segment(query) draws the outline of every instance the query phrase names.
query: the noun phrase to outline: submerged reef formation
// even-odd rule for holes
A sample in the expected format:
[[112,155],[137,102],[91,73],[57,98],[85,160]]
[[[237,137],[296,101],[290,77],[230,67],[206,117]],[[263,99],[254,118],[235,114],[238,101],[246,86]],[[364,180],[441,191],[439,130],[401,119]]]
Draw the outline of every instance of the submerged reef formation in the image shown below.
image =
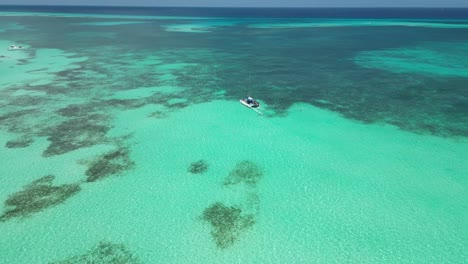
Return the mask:
[[66,184],[55,186],[52,183],[55,177],[52,175],[48,175],[30,183],[29,185],[25,186],[23,190],[13,194],[5,201],[6,210],[0,217],[0,221],[3,222],[16,217],[26,217],[50,207],[52,207],[62,203],[82,189],[78,184]]
[[0,115],[0,124],[5,125],[9,124],[12,120],[20,118],[29,114],[34,113],[38,110],[35,109],[23,109],[25,110],[21,110],[7,113],[7,114]]
[[212,228],[211,234],[216,244],[219,248],[224,249],[234,244],[240,234],[248,228],[255,224],[254,216],[251,214],[243,214],[241,208],[234,206],[227,206],[218,202],[213,204],[204,210],[202,217],[203,220],[211,224]]
[[239,184],[244,183],[254,187],[261,178],[263,174],[262,170],[254,163],[246,160],[247,161],[242,161],[238,163],[226,178],[223,184],[226,186]]
[[89,167],[86,171],[87,178],[86,182],[94,182],[101,179],[114,175],[121,173],[134,167],[135,162],[130,159],[129,154],[129,149],[127,148],[121,147],[116,150],[97,157],[97,159],[91,163]]
[[55,155],[60,155],[80,148],[87,147],[106,142],[106,134],[110,127],[102,124],[105,119],[106,121],[106,116],[100,115],[91,115],[85,117],[73,118],[63,122],[57,126],[52,128],[52,130],[47,129],[42,132],[44,136],[48,136],[50,143],[47,149],[43,152],[43,156],[47,157]]
[[204,160],[201,160],[191,163],[188,169],[189,172],[193,174],[201,174],[207,171],[208,169],[208,163]]
[[221,249],[225,249],[234,244],[242,232],[256,223],[255,218],[259,212],[259,206],[260,200],[256,184],[261,178],[263,173],[259,167],[255,163],[245,160],[236,164],[235,166],[223,183],[223,187],[236,186],[242,183],[246,184],[247,189],[242,189],[245,193],[244,201],[241,206],[227,206],[219,202],[213,204],[204,210],[202,219],[210,223],[212,227],[211,234],[216,245]]
[[152,113],[151,112],[148,117],[156,119],[163,119],[168,117],[168,114],[166,112],[160,111],[156,111]]
[[115,244],[108,242],[100,242],[99,244],[84,254],[71,257],[62,261],[52,262],[52,264],[82,264],[86,263],[93,264],[134,264],[143,263],[137,257],[122,244]]
[[91,103],[87,103],[89,104],[84,104],[80,105],[76,104],[71,104],[65,107],[61,108],[56,111],[59,115],[66,117],[82,117],[87,115],[92,112],[96,111],[97,106]]
[[[3,129],[9,132],[17,135],[17,137],[33,137],[32,133],[31,135],[32,128],[28,121],[29,119],[36,118],[41,115],[41,111],[36,109],[27,109],[16,111],[11,111],[8,108],[9,112],[0,116],[0,129]],[[0,104],[0,113],[2,110],[2,104]]]
[[17,139],[8,141],[5,145],[6,148],[24,148],[30,146],[34,141],[33,139],[29,138],[19,138]]

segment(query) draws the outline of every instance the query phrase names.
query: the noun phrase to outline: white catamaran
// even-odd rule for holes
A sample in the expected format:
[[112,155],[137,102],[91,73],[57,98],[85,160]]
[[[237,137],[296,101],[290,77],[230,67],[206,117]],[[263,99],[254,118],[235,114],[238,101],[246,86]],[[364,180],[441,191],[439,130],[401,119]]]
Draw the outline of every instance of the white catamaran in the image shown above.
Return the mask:
[[257,113],[261,115],[263,115],[263,113],[256,108],[258,108],[260,107],[260,103],[252,97],[248,96],[249,97],[240,100],[240,103],[256,112]]
[[22,46],[11,45],[11,46],[7,49],[11,51],[12,50],[20,50],[25,48]]

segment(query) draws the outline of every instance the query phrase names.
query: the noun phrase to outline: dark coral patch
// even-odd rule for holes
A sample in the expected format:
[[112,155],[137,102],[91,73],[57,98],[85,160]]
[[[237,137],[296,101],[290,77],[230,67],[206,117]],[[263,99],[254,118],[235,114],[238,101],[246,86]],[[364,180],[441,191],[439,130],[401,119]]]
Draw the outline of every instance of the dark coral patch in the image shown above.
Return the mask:
[[104,100],[99,103],[103,106],[111,107],[115,109],[119,109],[123,110],[139,108],[144,106],[146,104],[144,100],[138,99],[112,99],[108,100]]
[[45,103],[49,100],[45,97],[33,96],[25,95],[23,96],[19,96],[15,97],[10,100],[8,105],[13,106],[18,106],[22,107],[27,106],[36,106],[41,105]]
[[100,115],[91,115],[86,117],[74,118],[64,122],[53,128],[45,130],[42,134],[47,135],[50,142],[50,144],[43,154],[45,157],[64,154],[71,151],[86,147],[88,147],[106,142],[106,134],[110,127],[101,123],[106,120],[106,116]]
[[30,138],[18,138],[20,139],[13,140],[6,142],[5,147],[10,148],[24,148],[30,146],[30,144],[34,142],[34,140]]
[[227,206],[218,202],[205,209],[202,216],[202,219],[210,223],[212,227],[211,234],[216,244],[220,248],[224,249],[234,244],[241,232],[255,224],[254,216],[251,214],[242,214],[242,210],[240,208],[232,206]]
[[255,185],[259,181],[263,174],[260,168],[254,163],[250,161],[243,161],[239,162],[226,178],[224,182],[225,186],[229,185],[233,185],[241,183],[245,183],[251,185]]
[[208,163],[204,160],[201,160],[191,163],[188,169],[189,172],[193,174],[201,174],[207,171],[209,166],[208,167]]
[[0,125],[3,124],[7,124],[9,123],[5,121],[10,121],[13,119],[17,119],[29,114],[31,114],[36,112],[39,110],[33,109],[24,109],[26,110],[21,110],[13,112],[8,113],[0,116]]
[[189,106],[189,104],[185,102],[180,102],[176,103],[168,104],[164,105],[168,108],[173,109],[181,109],[185,108]]
[[55,186],[51,183],[56,176],[51,175],[47,175],[31,183],[23,188],[24,189],[12,195],[5,201],[6,211],[0,217],[0,221],[4,222],[12,218],[29,216],[33,214],[41,211],[47,208],[55,206],[62,203],[82,189],[78,184],[66,184]]
[[63,108],[57,110],[58,114],[59,114],[66,117],[76,117],[89,115],[89,113],[95,112],[97,107],[95,104],[89,103],[91,104],[80,104],[82,105],[72,104],[67,106]]
[[98,157],[95,161],[92,162],[86,172],[87,178],[86,182],[92,182],[114,175],[121,173],[132,168],[136,164],[129,158],[129,150],[125,148],[121,148]]
[[147,117],[158,119],[163,119],[168,117],[168,114],[165,112],[160,111],[156,111],[152,113]]
[[71,257],[65,260],[56,262],[52,262],[52,264],[77,264],[82,263],[105,264],[132,264],[143,263],[137,257],[122,244],[115,244],[107,242],[100,242],[97,246],[93,248],[84,254]]

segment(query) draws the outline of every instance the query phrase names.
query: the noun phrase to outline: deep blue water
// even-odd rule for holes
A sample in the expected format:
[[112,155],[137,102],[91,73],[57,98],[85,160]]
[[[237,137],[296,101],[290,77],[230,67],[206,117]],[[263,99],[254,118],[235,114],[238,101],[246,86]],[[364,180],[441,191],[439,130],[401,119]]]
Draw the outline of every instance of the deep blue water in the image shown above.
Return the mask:
[[468,19],[468,8],[205,8],[183,7],[128,7],[66,6],[0,6],[0,11],[17,11],[40,12],[75,13],[114,14],[139,15],[185,16],[223,17],[242,18],[254,17],[279,18],[386,18],[435,19]]
[[[468,137],[468,78],[462,74],[447,75],[418,69],[428,67],[462,71],[466,70],[464,58],[468,58],[468,30],[467,23],[468,9],[394,9],[266,8],[189,8],[22,6],[2,6],[0,11],[78,13],[163,16],[196,16],[219,17],[224,19],[145,19],[144,23],[103,27],[85,24],[91,22],[107,22],[107,18],[31,16],[0,16],[0,26],[17,21],[25,30],[7,30],[0,33],[0,38],[30,45],[33,49],[54,48],[92,58],[81,66],[81,70],[63,71],[58,74],[72,91],[87,90],[90,84],[98,83],[106,89],[117,90],[160,85],[156,73],[150,67],[134,74],[123,75],[120,80],[89,80],[88,72],[105,72],[110,76],[115,76],[115,69],[123,66],[114,64],[118,58],[129,64],[157,53],[167,64],[181,61],[201,65],[176,74],[178,85],[192,89],[180,95],[189,102],[180,106],[216,99],[236,100],[248,94],[255,94],[274,110],[276,115],[286,115],[288,108],[299,101],[337,112],[346,117],[366,123],[385,122],[416,133]],[[450,28],[425,26],[396,26],[391,24],[384,26],[358,26],[278,28],[251,28],[252,23],[301,23],[303,18],[395,18],[445,24],[464,24],[459,27]],[[362,67],[353,61],[358,55],[369,51],[382,65],[393,56],[408,65],[421,65],[409,71],[394,65],[394,70],[376,67]],[[201,34],[167,31],[168,26],[197,26],[201,23],[211,28],[208,32]],[[36,86],[30,89],[42,89],[48,93],[61,92],[62,83],[58,82],[50,85]],[[156,96],[148,101],[123,101],[129,108],[159,102]],[[19,112],[28,102],[5,102],[5,107],[18,107]],[[213,95],[220,89],[226,90],[222,99]],[[17,89],[26,89],[21,84],[4,92],[11,93]],[[95,105],[80,106],[94,108],[107,104],[99,101]],[[390,57],[379,57],[382,51]],[[111,55],[105,54],[104,50],[112,50]],[[107,64],[115,68],[102,68]],[[234,24],[223,26],[226,21]],[[127,17],[123,21],[133,21]],[[130,58],[124,54],[133,54]]]

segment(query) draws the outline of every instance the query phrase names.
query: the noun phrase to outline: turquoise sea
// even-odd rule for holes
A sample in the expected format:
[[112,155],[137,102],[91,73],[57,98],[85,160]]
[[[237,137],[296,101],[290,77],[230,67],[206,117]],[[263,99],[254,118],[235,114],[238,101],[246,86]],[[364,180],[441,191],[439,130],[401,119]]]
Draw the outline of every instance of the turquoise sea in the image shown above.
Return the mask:
[[[0,7],[0,263],[402,263],[468,263],[468,9],[229,9],[181,8],[4,7]],[[261,104],[257,112],[240,104],[239,99],[248,96],[257,97]],[[7,50],[10,45],[24,46],[18,50]]]

